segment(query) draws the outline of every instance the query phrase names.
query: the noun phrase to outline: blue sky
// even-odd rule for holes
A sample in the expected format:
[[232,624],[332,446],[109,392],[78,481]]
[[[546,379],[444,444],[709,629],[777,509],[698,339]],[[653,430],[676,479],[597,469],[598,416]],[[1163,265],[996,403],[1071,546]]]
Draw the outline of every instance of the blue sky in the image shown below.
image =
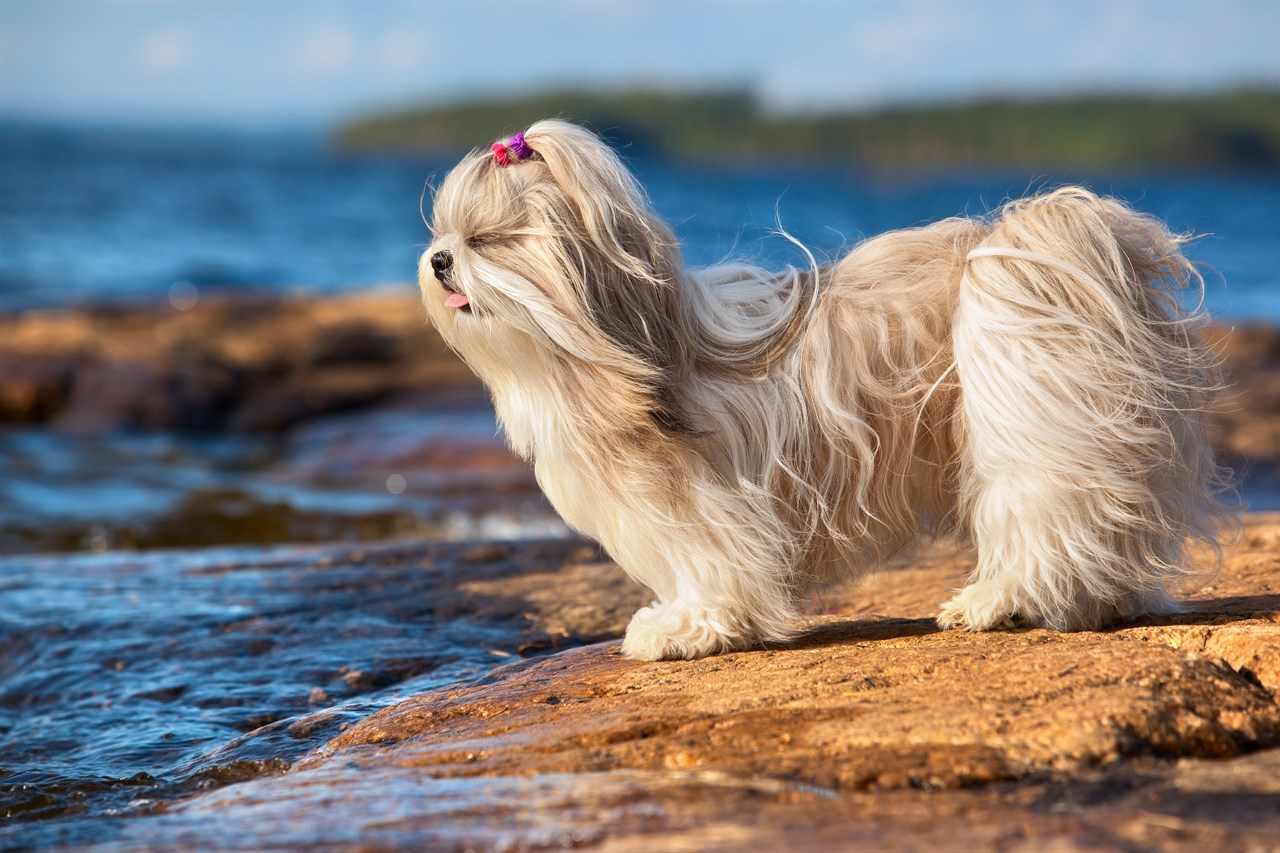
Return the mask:
[[1280,84],[1280,0],[1165,2],[1054,0],[914,2],[661,2],[574,0],[539,2],[350,2],[123,0],[1,0],[0,5],[0,118],[280,127],[323,125],[379,108],[568,84],[599,86],[654,84],[672,87],[747,85],[778,109],[808,109],[1011,94],[1091,90],[1201,90],[1242,83]]

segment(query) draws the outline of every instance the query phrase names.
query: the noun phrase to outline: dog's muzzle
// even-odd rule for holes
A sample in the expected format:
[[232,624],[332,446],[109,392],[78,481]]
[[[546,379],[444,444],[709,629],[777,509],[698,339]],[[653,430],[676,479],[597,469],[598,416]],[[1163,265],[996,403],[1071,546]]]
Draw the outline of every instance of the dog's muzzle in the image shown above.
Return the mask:
[[444,282],[447,271],[452,267],[453,259],[451,252],[444,250],[435,252],[429,260],[437,281]]
[[442,250],[433,254],[430,258],[430,263],[435,276],[442,288],[448,295],[444,302],[444,307],[451,309],[456,309],[468,314],[472,313],[469,298],[449,283],[449,274],[453,266],[453,257],[450,251]]

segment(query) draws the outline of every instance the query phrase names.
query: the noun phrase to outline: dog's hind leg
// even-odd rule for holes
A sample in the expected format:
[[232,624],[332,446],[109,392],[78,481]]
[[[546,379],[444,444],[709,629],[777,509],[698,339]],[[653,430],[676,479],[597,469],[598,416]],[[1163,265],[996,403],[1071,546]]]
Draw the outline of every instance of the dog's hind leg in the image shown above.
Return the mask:
[[985,242],[969,255],[954,328],[955,359],[961,388],[963,503],[980,559],[970,584],[943,607],[939,624],[978,631],[1008,625],[1016,619],[1061,630],[1091,628],[1116,618],[1173,609],[1166,587],[1185,574],[1185,546],[1189,536],[1213,542],[1217,523],[1226,512],[1213,493],[1220,477],[1198,417],[1214,385],[1212,363],[1171,296],[1156,285],[1183,283],[1194,274],[1171,234],[1158,223],[1083,190],[1065,190],[1009,206]]

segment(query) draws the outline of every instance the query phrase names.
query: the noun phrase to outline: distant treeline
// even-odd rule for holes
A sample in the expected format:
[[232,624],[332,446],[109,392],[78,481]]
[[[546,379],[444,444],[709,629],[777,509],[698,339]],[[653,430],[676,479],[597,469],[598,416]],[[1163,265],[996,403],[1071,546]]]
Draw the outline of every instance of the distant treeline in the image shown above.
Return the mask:
[[467,101],[363,118],[339,128],[335,137],[342,150],[452,153],[482,146],[544,117],[565,117],[585,124],[634,152],[657,153],[693,160],[820,161],[894,171],[996,167],[1129,168],[1156,167],[1223,168],[1280,171],[1280,89],[1249,89],[1218,93],[1175,96],[1137,95],[1084,95],[1033,100],[991,99],[964,103],[896,107],[862,111],[782,114],[765,110],[753,95],[744,91],[686,93],[640,90],[615,92],[563,91],[531,96]]

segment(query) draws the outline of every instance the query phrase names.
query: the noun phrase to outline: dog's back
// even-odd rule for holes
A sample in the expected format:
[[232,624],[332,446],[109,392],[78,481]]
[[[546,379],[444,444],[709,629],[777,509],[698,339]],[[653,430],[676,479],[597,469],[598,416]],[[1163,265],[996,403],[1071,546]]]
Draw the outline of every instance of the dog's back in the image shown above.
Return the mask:
[[845,563],[869,566],[901,550],[920,534],[954,526],[959,470],[960,425],[954,416],[960,393],[954,367],[952,328],[966,256],[990,231],[990,225],[977,219],[952,219],[927,227],[892,232],[863,242],[829,271],[820,305],[808,324],[794,362],[804,386],[813,425],[826,449],[817,455],[814,474],[831,507],[832,534]]

